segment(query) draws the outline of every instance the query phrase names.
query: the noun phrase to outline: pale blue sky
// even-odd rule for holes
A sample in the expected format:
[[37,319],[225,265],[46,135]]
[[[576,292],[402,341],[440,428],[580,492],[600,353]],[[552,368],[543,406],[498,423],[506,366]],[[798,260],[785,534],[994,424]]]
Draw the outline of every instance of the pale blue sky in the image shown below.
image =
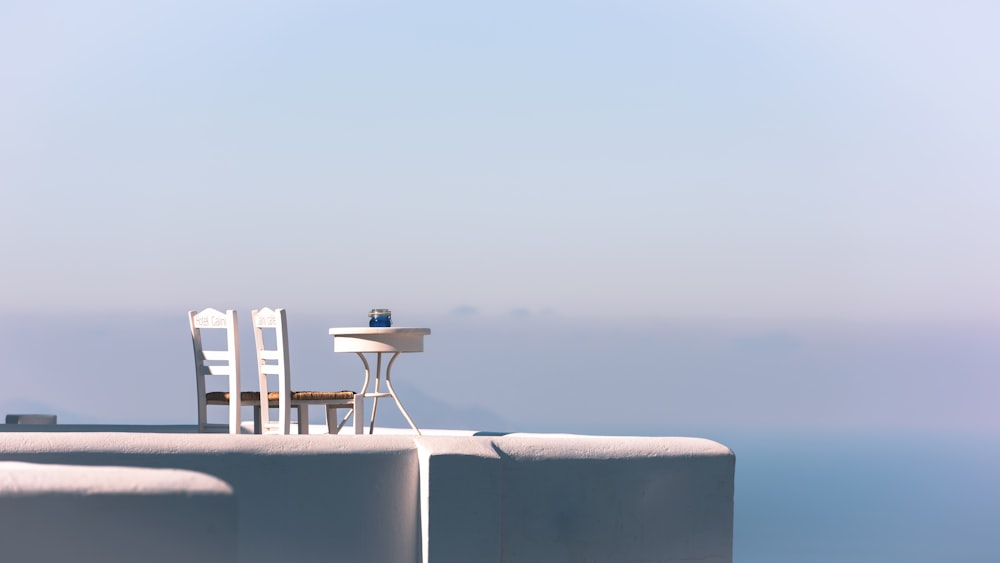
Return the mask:
[[1000,245],[995,218],[1000,215],[1000,84],[996,64],[998,7],[993,2],[508,2],[491,5],[461,2],[7,2],[0,3],[0,165],[4,206],[1,305],[2,309],[175,311],[206,305],[248,307],[265,302],[319,312],[385,306],[422,315],[463,307],[501,316],[513,310],[611,318],[643,310],[655,318],[885,319],[995,319],[1000,310]]

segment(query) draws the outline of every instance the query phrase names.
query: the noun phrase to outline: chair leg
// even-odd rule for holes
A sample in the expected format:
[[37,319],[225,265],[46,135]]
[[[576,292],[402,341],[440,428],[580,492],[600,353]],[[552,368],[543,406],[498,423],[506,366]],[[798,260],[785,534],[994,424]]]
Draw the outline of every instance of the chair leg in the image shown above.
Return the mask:
[[333,434],[339,433],[340,427],[339,422],[338,409],[336,405],[326,404],[326,418],[328,430],[328,433]]
[[309,434],[309,429],[308,404],[300,404],[296,406],[298,416],[298,434]]
[[354,422],[354,431],[356,435],[360,435],[364,434],[364,421],[365,417],[364,410],[364,396],[361,394],[356,394],[354,397],[353,418]]
[[[204,392],[201,388],[201,384],[199,387],[198,416],[198,433],[207,432],[208,423],[207,414],[207,404]],[[198,381],[201,381],[200,377]]]
[[254,417],[253,421],[254,425],[254,434],[263,434],[264,431],[262,423],[261,409],[260,405],[254,405]]

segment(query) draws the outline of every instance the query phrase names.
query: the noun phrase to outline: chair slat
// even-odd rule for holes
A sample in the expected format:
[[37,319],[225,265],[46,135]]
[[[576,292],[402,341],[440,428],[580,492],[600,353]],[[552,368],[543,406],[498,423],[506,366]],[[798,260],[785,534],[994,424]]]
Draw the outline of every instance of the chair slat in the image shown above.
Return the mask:
[[202,367],[202,373],[206,375],[221,376],[227,376],[231,374],[232,370],[231,366],[227,365],[207,365]]
[[228,361],[231,355],[229,351],[207,350],[202,350],[202,357],[207,361]]

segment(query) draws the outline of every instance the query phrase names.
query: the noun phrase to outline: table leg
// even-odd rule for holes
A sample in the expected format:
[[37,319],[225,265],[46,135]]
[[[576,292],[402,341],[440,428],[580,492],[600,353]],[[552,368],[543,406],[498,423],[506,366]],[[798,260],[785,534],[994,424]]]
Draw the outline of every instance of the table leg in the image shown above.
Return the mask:
[[375,395],[373,398],[373,403],[371,419],[370,423],[369,434],[373,434],[379,397],[381,376],[382,366],[382,352],[378,352],[377,356],[375,390]]
[[[391,384],[391,369],[395,361],[399,356],[401,352],[394,352],[386,367],[385,378],[388,392],[387,394],[393,398],[397,406],[411,427],[415,430],[418,435],[422,435],[396,394]],[[382,352],[376,352],[377,357],[375,375],[375,389],[372,394],[373,402],[371,418],[369,428],[369,434],[373,434],[376,418],[378,402],[380,395],[382,395],[380,386],[382,378]],[[370,365],[363,352],[356,352],[363,363],[365,368],[365,379],[361,394],[367,395],[371,377]],[[359,413],[355,413],[356,418]],[[356,428],[360,427],[356,423]]]
[[416,432],[418,435],[422,435],[420,431],[414,423],[401,403],[394,391],[391,384],[391,369],[394,362],[399,355],[399,351],[393,356],[388,365],[386,371],[386,382],[388,391],[395,401],[400,411],[404,416],[410,425]]
[[[370,366],[364,353],[360,352],[356,352],[356,353],[363,363],[365,371],[365,377],[363,385],[361,389],[362,401],[362,405],[364,397],[367,393],[370,382]],[[359,428],[363,434],[363,420],[359,421],[358,416],[363,417],[363,412],[359,414],[356,410],[354,414],[355,420],[355,428],[357,433]],[[372,421],[372,429],[374,426],[374,410],[373,408]],[[373,430],[369,430],[369,434],[371,434]]]

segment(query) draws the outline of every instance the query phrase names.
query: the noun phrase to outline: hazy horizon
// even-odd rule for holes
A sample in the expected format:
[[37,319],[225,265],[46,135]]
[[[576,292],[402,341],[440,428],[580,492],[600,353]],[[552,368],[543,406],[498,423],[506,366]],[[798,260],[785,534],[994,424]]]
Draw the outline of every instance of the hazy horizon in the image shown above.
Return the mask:
[[[771,325],[647,320],[594,322],[551,316],[516,315],[499,318],[465,312],[433,317],[398,311],[399,326],[429,326],[424,353],[406,355],[398,361],[396,383],[410,395],[414,420],[447,412],[462,414],[437,418],[442,424],[477,430],[563,431],[675,433],[684,430],[724,431],[738,427],[750,431],[855,429],[996,432],[1000,427],[994,408],[1000,382],[994,375],[1000,370],[1000,325],[877,325],[829,323]],[[90,421],[126,423],[185,423],[194,420],[193,371],[186,314],[75,314],[28,317],[0,314],[0,354],[8,364],[0,404],[14,400],[45,402]],[[349,313],[320,315],[288,310],[293,379],[298,389],[356,388],[362,381],[361,363],[351,354],[334,354],[328,327],[363,325],[367,308]],[[256,389],[249,310],[240,312],[244,388]],[[148,401],[123,404],[101,387],[153,394]]]

